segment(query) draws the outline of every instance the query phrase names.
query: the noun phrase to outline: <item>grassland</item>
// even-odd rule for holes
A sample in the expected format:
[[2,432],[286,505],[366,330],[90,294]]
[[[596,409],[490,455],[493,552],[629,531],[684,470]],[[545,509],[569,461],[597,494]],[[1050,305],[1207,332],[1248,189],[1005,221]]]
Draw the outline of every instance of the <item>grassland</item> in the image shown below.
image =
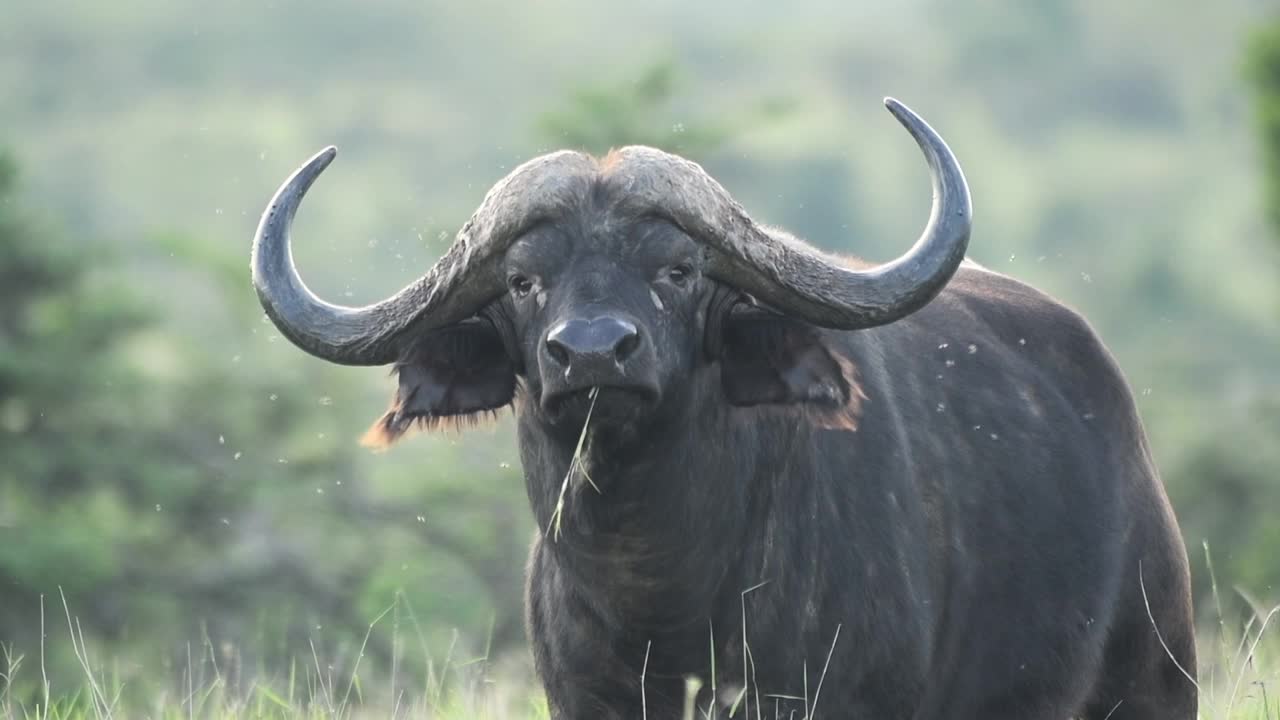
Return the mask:
[[[51,683],[42,664],[44,648],[34,657],[0,645],[0,720],[102,720],[114,718],[169,720],[261,718],[275,720],[314,720],[376,718],[428,718],[436,720],[541,720],[549,713],[524,658],[456,657],[453,643],[439,656],[433,655],[412,621],[408,631],[392,630],[396,652],[390,670],[364,663],[366,645],[375,632],[387,632],[384,620],[392,608],[371,622],[364,643],[327,658],[312,644],[310,654],[275,670],[259,667],[250,672],[207,639],[188,648],[185,658],[147,663],[99,660],[81,632],[76,617],[64,603],[41,618],[47,643],[69,643],[80,664],[80,677],[66,687]],[[1202,629],[1199,642],[1200,717],[1206,720],[1280,720],[1280,635],[1273,626],[1280,608],[1251,607],[1242,623],[1227,622],[1215,582],[1215,620]],[[425,671],[407,675],[399,665],[403,653]],[[686,718],[711,717],[707,713],[690,709]]]

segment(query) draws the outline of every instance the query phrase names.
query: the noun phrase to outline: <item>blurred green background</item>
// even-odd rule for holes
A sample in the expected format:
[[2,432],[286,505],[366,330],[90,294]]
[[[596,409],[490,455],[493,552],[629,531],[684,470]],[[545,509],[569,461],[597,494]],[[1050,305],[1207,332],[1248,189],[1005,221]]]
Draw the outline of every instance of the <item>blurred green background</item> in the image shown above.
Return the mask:
[[[1271,2],[1245,0],[969,2],[653,3],[237,2],[205,4],[144,0],[129,3],[6,3],[0,29],[0,285],[0,643],[32,664],[42,648],[51,681],[79,674],[67,613],[94,657],[120,675],[168,673],[179,684],[197,664],[231,677],[287,673],[292,658],[349,671],[370,623],[391,607],[369,639],[364,663],[379,677],[421,677],[427,663],[484,656],[527,674],[520,609],[525,551],[532,527],[508,416],[492,427],[415,438],[379,455],[356,444],[394,389],[384,371],[330,367],[292,348],[263,317],[249,283],[247,257],[258,215],[283,177],[324,144],[339,145],[340,158],[311,193],[296,226],[296,260],[319,295],[348,305],[378,300],[414,279],[434,261],[491,184],[520,162],[542,151],[649,142],[700,161],[756,216],[828,249],[888,260],[914,241],[930,206],[926,170],[914,145],[879,104],[885,94],[904,100],[944,134],[965,167],[975,197],[974,259],[1043,288],[1089,316],[1132,383],[1191,554],[1205,624],[1280,602],[1280,37]],[[1206,543],[1221,587],[1211,600]]]

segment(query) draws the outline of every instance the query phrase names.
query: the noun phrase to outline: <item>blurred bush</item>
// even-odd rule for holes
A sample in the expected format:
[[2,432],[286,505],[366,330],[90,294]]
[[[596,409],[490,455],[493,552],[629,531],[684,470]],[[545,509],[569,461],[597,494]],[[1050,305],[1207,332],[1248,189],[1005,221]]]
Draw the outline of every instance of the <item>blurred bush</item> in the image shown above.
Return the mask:
[[1265,174],[1267,210],[1276,234],[1280,237],[1280,19],[1256,32],[1249,47],[1247,62],[1248,76],[1254,88],[1255,107]]

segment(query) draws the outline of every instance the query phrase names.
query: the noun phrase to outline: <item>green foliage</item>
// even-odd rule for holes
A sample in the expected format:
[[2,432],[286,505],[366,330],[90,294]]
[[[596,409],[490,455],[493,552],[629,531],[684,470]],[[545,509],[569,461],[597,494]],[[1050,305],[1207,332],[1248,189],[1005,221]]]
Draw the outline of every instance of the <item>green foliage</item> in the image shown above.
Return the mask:
[[[164,636],[176,602],[204,605],[211,620],[231,607],[209,607],[209,601],[236,585],[226,562],[204,556],[204,548],[226,543],[228,524],[254,502],[253,485],[231,482],[219,450],[231,428],[226,415],[240,409],[215,399],[226,396],[232,378],[207,372],[197,356],[183,357],[180,349],[154,337],[159,307],[148,308],[117,279],[97,271],[115,260],[102,246],[91,242],[69,244],[23,212],[16,199],[15,174],[8,168],[0,178],[0,454],[0,581],[6,601],[0,605],[0,627],[7,642],[33,647],[39,641],[33,621],[43,604],[52,612],[61,592],[86,609],[84,631],[112,636],[137,632],[143,644],[179,641],[180,636]],[[176,377],[145,373],[136,360],[139,354],[155,356],[162,349],[183,369]],[[290,408],[259,403],[245,416],[271,422],[270,412],[290,413]],[[61,653],[52,659],[56,670],[67,664]]]
[[[89,271],[100,258],[57,243],[16,204],[16,172],[7,158],[0,162],[0,456],[6,460],[0,470],[0,535],[0,586],[14,589],[0,610],[10,626],[26,626],[32,604],[22,602],[22,596],[46,585],[50,573],[57,573],[72,592],[93,586],[114,574],[113,543],[103,541],[103,531],[128,543],[149,532],[146,526],[121,523],[124,499],[108,489],[132,470],[120,464],[138,450],[132,423],[120,401],[138,391],[141,379],[126,372],[116,346],[142,327],[145,317],[138,305],[90,282]],[[60,533],[48,533],[51,522],[64,528]],[[112,388],[111,397],[103,397],[102,388]],[[120,449],[120,454],[99,451]]]
[[557,146],[582,149],[602,156],[609,149],[635,144],[651,146],[696,158],[717,150],[732,136],[765,122],[783,118],[791,109],[790,103],[782,100],[764,101],[732,118],[680,120],[676,105],[682,86],[676,65],[669,60],[650,65],[631,81],[609,86],[592,86],[575,91],[561,107],[544,112],[537,123],[545,139]]
[[[1212,538],[1216,548],[1228,550],[1217,557],[1218,572],[1230,579],[1240,595],[1252,599],[1259,592],[1263,598],[1274,598],[1280,585],[1280,568],[1275,561],[1275,552],[1280,546],[1280,523],[1271,513],[1246,511],[1250,507],[1280,508],[1280,485],[1275,481],[1280,470],[1280,448],[1273,440],[1280,435],[1280,388],[1273,382],[1248,388],[1216,422],[1191,441],[1183,463],[1176,469],[1189,480],[1180,484],[1179,500],[1195,511],[1182,513],[1182,526],[1188,537]],[[1280,234],[1280,19],[1255,30],[1247,47],[1246,75],[1252,85],[1264,174],[1265,208],[1275,231]],[[1193,552],[1192,559],[1201,587],[1206,584],[1209,570]]]
[[[328,408],[352,405],[330,367],[314,363],[285,378],[247,370],[240,356],[228,357],[214,336],[167,329],[164,304],[145,304],[137,287],[99,269],[120,263],[117,253],[91,240],[70,244],[21,209],[12,162],[5,160],[0,178],[0,458],[0,643],[31,656],[41,648],[40,617],[60,618],[62,597],[75,612],[77,632],[116,643],[118,658],[180,657],[186,644],[200,641],[271,664],[311,646],[344,648],[404,586],[403,561],[369,562],[370,552],[383,545],[431,541],[454,568],[434,571],[442,579],[474,574],[470,562],[494,585],[518,584],[520,564],[494,552],[515,542],[497,543],[490,533],[473,539],[447,526],[425,528],[420,514],[371,498],[370,486],[356,472],[355,430]],[[252,299],[240,262],[234,280],[187,239],[167,237],[159,241],[176,258],[200,257],[206,270],[185,285],[186,292],[246,310]],[[55,682],[77,672],[67,643],[49,644],[48,671]],[[466,609],[477,627],[494,612],[472,602]],[[373,646],[374,662],[391,660],[392,648]],[[463,500],[451,506],[464,519],[471,503]],[[206,317],[202,330],[216,328]]]
[[1269,216],[1276,232],[1280,235],[1280,19],[1256,32],[1249,49],[1247,66],[1249,78],[1254,88],[1256,113],[1266,177],[1266,199]]
[[[1268,393],[1251,399],[1220,427],[1207,430],[1205,436],[1195,442],[1179,471],[1189,478],[1178,498],[1183,506],[1196,510],[1179,514],[1182,527],[1187,537],[1212,538],[1212,545],[1220,551],[1215,560],[1218,574],[1247,597],[1275,598],[1277,593],[1276,548],[1280,548],[1280,524],[1270,512],[1241,512],[1242,507],[1280,508],[1280,483],[1275,482],[1280,464],[1280,446],[1273,439],[1280,436],[1280,393]],[[1201,554],[1193,552],[1191,558],[1197,584],[1203,589],[1208,587],[1209,571]],[[1227,437],[1253,448],[1247,453],[1231,452]]]

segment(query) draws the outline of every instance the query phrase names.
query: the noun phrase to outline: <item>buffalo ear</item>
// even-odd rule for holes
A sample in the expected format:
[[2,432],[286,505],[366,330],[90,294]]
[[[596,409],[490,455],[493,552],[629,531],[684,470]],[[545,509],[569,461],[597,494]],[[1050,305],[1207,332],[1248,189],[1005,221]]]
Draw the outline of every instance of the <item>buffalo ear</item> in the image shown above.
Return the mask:
[[809,324],[784,316],[754,309],[730,312],[724,321],[719,356],[722,386],[729,403],[740,406],[780,406],[800,410],[819,426],[851,430],[855,428],[863,393],[857,382],[856,369],[848,358],[830,348],[821,331]]
[[398,387],[389,409],[367,432],[362,442],[369,447],[386,448],[415,425],[428,429],[450,422],[459,424],[477,419],[477,414],[490,413],[512,402],[516,385],[515,368],[496,330],[486,320],[472,320],[431,331],[416,342],[393,368],[398,377]]

